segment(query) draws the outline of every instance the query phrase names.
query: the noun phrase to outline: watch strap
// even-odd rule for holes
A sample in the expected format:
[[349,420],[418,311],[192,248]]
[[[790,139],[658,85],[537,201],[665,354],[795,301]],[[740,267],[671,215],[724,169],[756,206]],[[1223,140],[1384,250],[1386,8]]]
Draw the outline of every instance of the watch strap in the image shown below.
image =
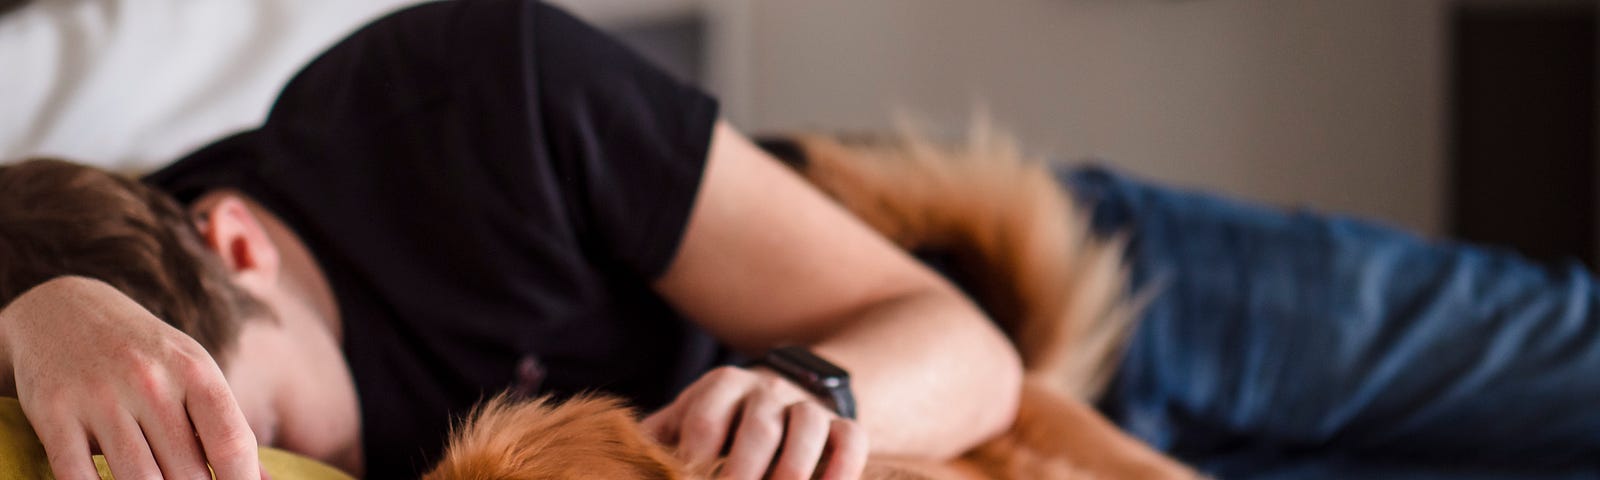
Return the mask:
[[849,380],[849,375],[845,370],[815,354],[803,346],[786,346],[772,350],[754,363],[769,368],[802,387],[828,404],[841,418],[856,419],[856,406]]

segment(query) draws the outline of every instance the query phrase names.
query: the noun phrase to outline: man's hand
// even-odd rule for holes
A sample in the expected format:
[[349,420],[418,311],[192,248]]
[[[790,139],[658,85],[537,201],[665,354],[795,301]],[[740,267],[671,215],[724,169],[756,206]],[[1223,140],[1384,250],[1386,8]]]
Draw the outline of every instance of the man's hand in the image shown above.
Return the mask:
[[725,478],[739,479],[808,480],[820,469],[825,480],[852,480],[858,478],[865,466],[869,446],[864,430],[853,422],[838,417],[809,393],[773,372],[722,366],[710,372],[690,386],[671,404],[645,419],[642,426],[665,444],[676,445],[678,456],[692,464],[705,464],[715,460],[726,449],[728,458],[720,471]]
[[56,477],[65,480],[99,480],[90,454],[98,448],[117,478],[210,479],[207,460],[221,480],[254,480],[262,477],[254,437],[217,364],[196,341],[157,318],[111,286],[91,279],[66,277],[53,280],[24,293],[0,313],[0,352],[4,352],[21,406],[43,443]]

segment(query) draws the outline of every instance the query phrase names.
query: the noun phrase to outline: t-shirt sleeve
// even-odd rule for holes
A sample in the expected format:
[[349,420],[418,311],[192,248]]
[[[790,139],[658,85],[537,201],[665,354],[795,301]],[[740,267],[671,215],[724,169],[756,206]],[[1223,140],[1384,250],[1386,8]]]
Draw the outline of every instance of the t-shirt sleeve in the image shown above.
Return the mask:
[[580,232],[605,247],[604,252],[639,275],[653,280],[667,268],[681,240],[705,165],[718,105],[710,97],[666,74],[614,40],[561,11],[541,4],[533,29],[536,63],[535,72],[544,130],[551,156],[573,175],[566,192],[575,209]]

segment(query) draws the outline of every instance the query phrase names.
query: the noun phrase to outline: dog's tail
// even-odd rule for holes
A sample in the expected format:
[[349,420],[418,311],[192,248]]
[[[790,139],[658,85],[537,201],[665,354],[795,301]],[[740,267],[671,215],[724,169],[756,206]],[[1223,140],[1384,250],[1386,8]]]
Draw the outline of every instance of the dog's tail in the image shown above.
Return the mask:
[[941,255],[950,260],[950,275],[999,324],[1019,350],[1028,374],[1081,399],[1095,399],[1112,373],[1134,317],[1122,261],[1122,241],[1091,236],[1086,219],[1063,192],[1046,163],[1025,158],[1015,142],[981,123],[963,145],[939,145],[913,134],[871,137],[804,135],[765,140],[763,145],[798,168],[809,180],[879,232],[909,251]]

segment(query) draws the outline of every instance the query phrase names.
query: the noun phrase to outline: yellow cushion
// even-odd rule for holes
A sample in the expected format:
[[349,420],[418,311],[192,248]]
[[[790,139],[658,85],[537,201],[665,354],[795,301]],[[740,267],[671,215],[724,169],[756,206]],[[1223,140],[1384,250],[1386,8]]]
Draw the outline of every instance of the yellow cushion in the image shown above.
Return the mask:
[[[22,480],[53,479],[44,450],[25,417],[18,401],[13,398],[0,398],[0,480]],[[274,480],[352,480],[352,478],[336,469],[311,459],[280,450],[262,447],[259,451],[262,464]],[[113,479],[103,457],[96,455],[94,460],[102,479]]]

